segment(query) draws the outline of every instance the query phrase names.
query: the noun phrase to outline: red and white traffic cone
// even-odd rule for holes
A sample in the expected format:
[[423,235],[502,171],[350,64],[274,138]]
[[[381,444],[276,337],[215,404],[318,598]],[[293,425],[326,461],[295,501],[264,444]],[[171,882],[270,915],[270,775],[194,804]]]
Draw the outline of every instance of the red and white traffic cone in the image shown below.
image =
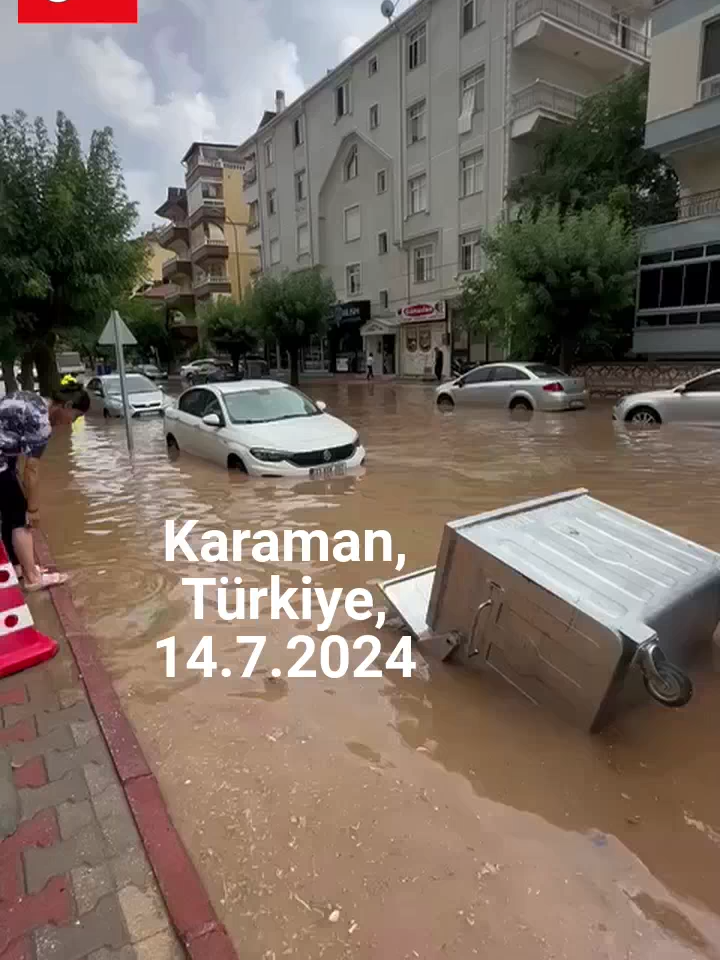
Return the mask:
[[56,642],[35,629],[33,619],[18,581],[14,567],[10,562],[4,546],[0,540],[0,678],[13,674],[46,661],[55,656],[59,648]]

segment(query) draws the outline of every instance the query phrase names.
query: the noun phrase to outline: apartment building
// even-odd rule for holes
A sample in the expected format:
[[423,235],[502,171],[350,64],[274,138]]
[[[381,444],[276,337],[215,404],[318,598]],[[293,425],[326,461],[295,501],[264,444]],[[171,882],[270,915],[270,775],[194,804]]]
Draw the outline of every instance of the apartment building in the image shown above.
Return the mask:
[[155,213],[170,222],[157,232],[157,241],[170,252],[162,264],[163,296],[165,303],[177,318],[177,325],[196,328],[195,315],[198,307],[224,296],[240,299],[258,265],[258,253],[248,242],[249,211],[243,195],[243,162],[236,144],[193,143],[183,158],[185,170],[185,187],[169,187],[167,197]]
[[633,347],[637,353],[660,358],[720,358],[720,4],[715,0],[666,0],[653,10],[653,42],[645,144],[671,161],[682,187],[677,221],[651,227],[644,232],[640,262],[636,325]]
[[[337,326],[347,342],[373,352],[377,371],[423,376],[432,370],[435,348],[443,350],[447,373],[451,349],[479,361],[489,358],[486,343],[471,344],[452,324],[464,275],[481,269],[479,231],[490,229],[505,213],[505,197],[510,180],[531,167],[538,135],[547,125],[571,121],[585,96],[649,60],[648,17],[641,7],[620,10],[603,0],[421,0],[395,18],[371,40],[288,107],[280,92],[274,113],[266,113],[257,132],[238,150],[246,162],[245,194],[251,213],[250,242],[261,254],[263,269],[272,272],[319,265],[333,278],[339,301]],[[309,363],[327,364],[327,344],[317,344]]]

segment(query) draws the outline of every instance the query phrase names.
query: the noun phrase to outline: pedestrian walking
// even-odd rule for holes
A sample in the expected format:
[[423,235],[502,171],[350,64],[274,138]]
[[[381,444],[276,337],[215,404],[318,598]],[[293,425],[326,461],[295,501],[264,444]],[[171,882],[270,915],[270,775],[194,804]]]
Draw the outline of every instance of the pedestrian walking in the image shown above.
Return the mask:
[[367,374],[366,379],[369,380],[374,379],[374,356],[371,350],[367,356]]
[[434,366],[435,376],[438,381],[442,380],[444,360],[443,351],[437,347],[435,349],[435,362]]
[[[49,405],[37,394],[25,391],[13,392],[0,398],[0,534],[11,561],[18,569],[28,593],[61,584],[67,580],[67,574],[50,573],[36,565],[32,528],[38,527],[40,518],[38,501],[39,487],[39,460],[47,446],[53,427],[70,424],[90,408],[90,395],[75,382],[68,383],[66,378],[64,385],[52,398]],[[21,456],[25,458],[22,481],[18,474],[18,460]]]

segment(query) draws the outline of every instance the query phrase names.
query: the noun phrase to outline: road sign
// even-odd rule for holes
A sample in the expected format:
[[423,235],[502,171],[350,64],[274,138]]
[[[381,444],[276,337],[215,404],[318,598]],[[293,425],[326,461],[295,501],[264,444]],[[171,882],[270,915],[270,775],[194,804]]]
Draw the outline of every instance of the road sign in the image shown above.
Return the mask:
[[117,311],[112,311],[111,315],[102,332],[98,341],[99,345],[116,345],[117,341],[116,337],[115,326],[116,321],[120,339],[119,342],[124,346],[132,346],[137,344],[137,340],[132,333]]

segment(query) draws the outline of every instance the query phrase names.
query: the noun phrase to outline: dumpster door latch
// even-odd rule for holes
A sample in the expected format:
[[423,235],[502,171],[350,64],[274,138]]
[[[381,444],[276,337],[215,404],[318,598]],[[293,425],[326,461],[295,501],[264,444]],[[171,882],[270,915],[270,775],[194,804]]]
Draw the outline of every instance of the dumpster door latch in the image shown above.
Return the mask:
[[496,583],[490,580],[489,585],[490,597],[479,605],[476,610],[467,642],[466,653],[467,658],[470,659],[481,654],[484,655],[489,644],[489,639],[484,635],[495,607],[493,622],[497,624],[502,607],[504,590]]

